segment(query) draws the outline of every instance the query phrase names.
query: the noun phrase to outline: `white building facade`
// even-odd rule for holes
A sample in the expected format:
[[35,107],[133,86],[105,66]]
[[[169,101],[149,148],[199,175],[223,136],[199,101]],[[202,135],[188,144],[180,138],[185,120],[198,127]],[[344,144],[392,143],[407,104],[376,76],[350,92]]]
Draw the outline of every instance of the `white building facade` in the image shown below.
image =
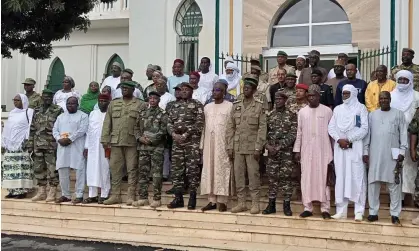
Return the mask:
[[[6,106],[7,111],[13,108],[12,98],[16,93],[23,92],[23,87],[20,83],[26,78],[31,77],[37,81],[36,91],[41,92],[43,88],[48,87],[55,90],[60,89],[64,75],[72,76],[76,84],[75,88],[82,93],[86,92],[90,81],[101,82],[108,73],[110,65],[115,61],[119,62],[126,68],[134,70],[134,80],[139,82],[145,79],[145,71],[148,64],[156,64],[161,66],[165,75],[171,76],[173,61],[177,58],[182,58],[186,63],[188,69],[197,69],[199,59],[205,56],[210,58],[214,67],[216,42],[215,36],[216,22],[216,1],[200,0],[118,0],[112,4],[99,4],[89,15],[91,26],[87,32],[73,32],[69,40],[63,40],[53,43],[53,54],[49,60],[34,60],[17,52],[13,52],[13,59],[2,59],[1,93],[2,107]],[[219,25],[219,51],[232,51],[242,54],[242,0],[220,0]]]

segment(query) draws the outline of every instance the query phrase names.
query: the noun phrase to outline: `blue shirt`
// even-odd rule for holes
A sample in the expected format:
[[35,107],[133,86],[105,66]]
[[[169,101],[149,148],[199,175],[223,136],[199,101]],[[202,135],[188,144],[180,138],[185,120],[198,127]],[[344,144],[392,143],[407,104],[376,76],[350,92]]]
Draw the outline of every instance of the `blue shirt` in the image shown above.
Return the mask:
[[357,95],[359,103],[365,104],[365,94],[367,87],[368,84],[363,80],[359,79],[352,80],[346,79],[344,79],[337,85],[335,99],[335,107],[343,103],[342,96],[342,90],[344,85],[349,84],[353,85],[358,91],[358,95]]
[[167,85],[168,85],[169,92],[173,95],[175,94],[175,90],[173,88],[177,86],[179,84],[183,82],[189,82],[189,75],[185,74],[181,77],[173,76],[169,76]]

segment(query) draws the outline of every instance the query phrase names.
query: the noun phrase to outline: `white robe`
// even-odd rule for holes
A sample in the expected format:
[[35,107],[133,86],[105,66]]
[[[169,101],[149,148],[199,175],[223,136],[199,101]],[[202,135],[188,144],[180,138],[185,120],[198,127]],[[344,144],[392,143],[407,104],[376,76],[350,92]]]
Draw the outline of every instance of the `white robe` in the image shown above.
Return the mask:
[[[336,203],[342,203],[346,199],[358,203],[365,203],[366,199],[366,188],[367,182],[366,169],[362,161],[363,149],[363,138],[368,134],[368,112],[364,106],[357,111],[353,119],[356,120],[355,116],[359,116],[361,121],[360,125],[358,125],[346,132],[341,131],[337,126],[337,121],[339,116],[344,116],[348,114],[343,105],[339,105],[334,109],[332,118],[328,127],[329,134],[334,140],[334,160],[336,177],[335,194],[335,199]],[[340,139],[347,139],[353,144],[351,148],[343,150],[337,142]]]
[[101,90],[102,90],[104,86],[109,86],[113,88],[113,90],[116,90],[120,82],[120,76],[116,78],[115,78],[112,76],[108,76],[103,82],[101,86]]
[[200,87],[198,87],[198,89],[193,90],[192,98],[199,101],[200,101],[204,106],[206,102],[211,96],[211,91],[207,90],[207,89]]
[[[199,72],[200,76],[199,82],[198,84],[200,88],[203,88],[210,92],[213,90],[213,87],[218,80],[219,79],[218,75],[212,72],[209,72],[205,74],[201,72]],[[205,104],[205,101],[204,102]]]
[[101,177],[108,176],[103,174],[109,174],[109,160],[105,156],[105,151],[100,141],[104,119],[105,119],[106,112],[103,113],[99,110],[95,110],[90,113],[89,118],[89,124],[87,134],[86,133],[85,149],[88,149],[87,166],[86,175],[87,173],[87,186],[101,187],[102,188],[110,185],[104,183],[110,183]]
[[168,92],[165,93],[165,94],[160,97],[159,107],[164,110],[165,110],[168,103],[172,101],[175,101],[176,100],[175,96]]
[[[56,169],[67,167],[78,170],[85,168],[85,159],[83,155],[83,152],[85,144],[85,137],[88,127],[88,115],[80,111],[80,110],[72,114],[66,113],[59,115],[54,125],[53,130],[53,135],[58,144],[57,153]],[[64,133],[69,133],[68,138],[73,142],[69,145],[64,147],[59,144],[58,141]]]
[[56,92],[53,98],[53,103],[60,106],[64,111],[65,112],[67,112],[66,103],[68,98],[73,96],[77,98],[80,102],[81,97],[80,93],[76,90],[72,90],[71,92],[64,92],[61,90],[60,90]]

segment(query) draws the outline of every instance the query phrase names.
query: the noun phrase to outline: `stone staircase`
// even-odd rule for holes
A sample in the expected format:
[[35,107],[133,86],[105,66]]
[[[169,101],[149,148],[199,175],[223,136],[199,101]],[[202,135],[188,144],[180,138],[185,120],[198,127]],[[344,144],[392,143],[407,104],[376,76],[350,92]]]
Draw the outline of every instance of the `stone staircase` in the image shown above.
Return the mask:
[[326,250],[405,251],[419,251],[419,228],[410,224],[409,220],[402,220],[402,226],[392,226],[387,216],[376,223],[358,222],[351,220],[325,220],[315,217],[308,219],[302,219],[297,216],[287,217],[280,215],[251,215],[247,213],[233,214],[229,212],[221,213],[217,211],[204,213],[199,210],[190,210],[184,209],[170,210],[164,207],[154,210],[149,207],[135,208],[123,205],[103,206],[93,204],[89,205],[72,205],[68,203],[59,204],[40,202],[32,202],[28,199],[22,200],[14,200],[2,199],[2,233],[37,235],[67,239],[77,239],[127,243],[139,245],[149,245],[159,247],[169,247],[182,250],[287,250],[315,251]]

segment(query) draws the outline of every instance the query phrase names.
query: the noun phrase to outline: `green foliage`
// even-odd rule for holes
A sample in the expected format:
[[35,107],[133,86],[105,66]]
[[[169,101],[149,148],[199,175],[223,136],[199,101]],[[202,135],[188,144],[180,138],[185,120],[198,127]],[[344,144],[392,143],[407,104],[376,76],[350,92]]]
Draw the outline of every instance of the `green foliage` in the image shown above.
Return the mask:
[[80,30],[86,32],[90,24],[87,14],[94,8],[94,5],[100,2],[107,3],[113,2],[116,0],[2,0],[1,5],[1,53],[3,58],[11,58],[11,50],[18,50],[21,54],[25,54],[34,59],[45,59],[50,57],[52,52],[51,42],[63,39],[68,39],[72,30]]

